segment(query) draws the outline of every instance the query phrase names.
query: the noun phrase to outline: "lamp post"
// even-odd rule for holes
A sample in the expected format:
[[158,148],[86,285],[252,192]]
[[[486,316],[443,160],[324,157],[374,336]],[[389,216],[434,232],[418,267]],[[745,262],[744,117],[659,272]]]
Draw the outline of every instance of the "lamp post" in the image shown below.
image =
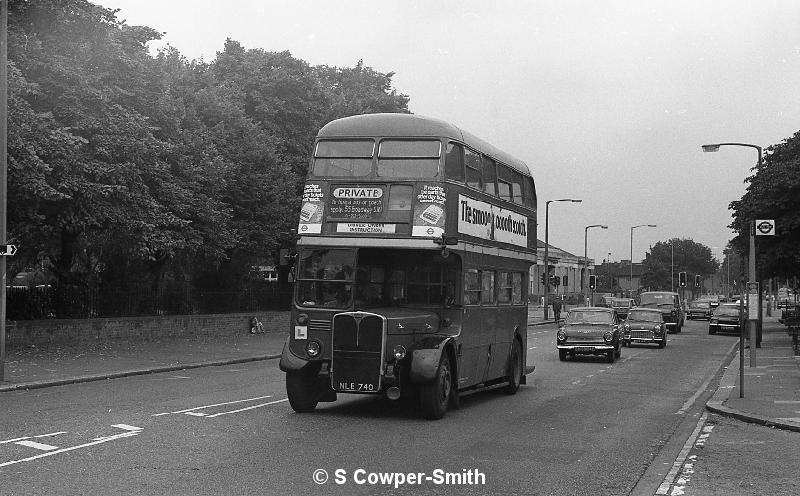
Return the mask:
[[658,226],[649,224],[642,224],[631,227],[630,243],[630,278],[629,282],[630,286],[630,297],[633,298],[633,283],[632,285],[633,279],[633,233],[634,229],[642,227],[649,227],[654,228]]
[[[588,230],[591,228],[599,227],[603,229],[607,229],[609,227],[606,225],[602,225],[597,224],[593,225],[585,226],[584,246],[584,263],[586,267],[586,271],[588,272],[588,265],[587,246]],[[589,277],[587,273],[583,279],[582,277],[582,285],[581,289],[583,293],[584,299],[584,303],[588,298],[588,292],[585,292],[584,283],[585,277]]]
[[[748,264],[749,272],[748,277],[750,282],[756,282],[755,259],[755,221],[754,219],[749,227],[750,232],[749,245],[749,257]],[[756,332],[758,320],[753,320],[748,318],[747,325],[749,330],[750,342],[750,367],[756,367],[756,348],[761,345],[757,342]],[[743,143],[718,143],[702,145],[703,152],[717,152],[721,146],[738,146],[756,148],[758,155],[757,167],[762,164],[762,148],[758,145]],[[740,397],[744,397],[744,333],[740,331]],[[748,294],[748,314],[749,312],[749,305],[753,304]],[[760,305],[760,294],[758,294],[756,300]]]
[[558,199],[556,200],[552,200],[546,201],[545,237],[544,273],[545,274],[544,281],[544,303],[543,316],[544,320],[548,320],[548,307],[549,279],[548,260],[549,238],[549,204],[553,202],[568,202],[579,203],[583,201],[579,199]]

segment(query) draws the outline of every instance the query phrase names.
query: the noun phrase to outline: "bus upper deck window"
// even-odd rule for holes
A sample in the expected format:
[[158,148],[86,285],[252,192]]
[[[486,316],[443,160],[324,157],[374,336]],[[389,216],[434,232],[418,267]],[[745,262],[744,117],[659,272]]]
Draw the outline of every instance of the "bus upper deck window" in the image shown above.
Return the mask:
[[381,141],[378,156],[378,177],[404,177],[408,178],[425,177],[435,177],[438,173],[439,163],[441,155],[441,143],[437,140],[390,140],[386,139]]
[[374,140],[322,140],[317,143],[312,171],[313,176],[359,177],[369,175],[372,169],[372,159],[374,148]]
[[482,157],[484,190],[487,194],[497,195],[497,187],[496,183],[497,175],[495,161],[486,157]]
[[463,159],[464,149],[459,143],[448,142],[445,160],[445,173],[446,177],[460,182],[464,182],[464,172]]
[[512,171],[512,193],[513,197],[512,200],[514,203],[523,204],[523,198],[522,183],[523,179],[522,175],[517,171]]
[[411,210],[413,187],[410,185],[400,185],[394,184],[390,186],[390,190],[388,202],[388,209],[391,211],[404,211]]
[[500,164],[498,167],[498,178],[499,197],[510,202],[512,199],[512,178],[511,180],[512,173],[511,169],[506,165]]
[[466,148],[464,162],[465,160],[466,183],[467,185],[480,190],[483,186],[481,169],[482,167],[480,155]]

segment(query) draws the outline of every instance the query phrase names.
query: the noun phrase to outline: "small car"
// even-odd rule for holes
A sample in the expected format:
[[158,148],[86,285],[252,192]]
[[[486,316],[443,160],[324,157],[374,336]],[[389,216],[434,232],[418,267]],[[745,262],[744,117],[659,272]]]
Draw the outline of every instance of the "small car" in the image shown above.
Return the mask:
[[659,348],[664,348],[667,344],[667,330],[660,311],[656,309],[642,308],[637,307],[630,310],[627,318],[623,324],[623,345],[640,344],[652,343],[653,344],[658,344]]
[[735,304],[721,304],[714,311],[709,321],[709,326],[708,333],[713,335],[719,332],[728,332],[737,333],[741,332],[742,323],[743,317],[739,305]]
[[661,292],[656,291],[652,292],[645,292],[640,295],[640,307],[658,309],[662,314],[662,318],[670,331],[674,333],[680,333],[685,320],[684,309],[678,293],[665,291]]
[[578,354],[605,355],[607,362],[612,363],[621,355],[622,338],[620,320],[613,308],[601,307],[577,307],[569,310],[557,333],[557,348],[560,361],[564,361],[568,355],[572,357]]
[[713,311],[716,306],[712,306],[712,302],[708,300],[695,300],[690,302],[686,314],[686,319],[692,320],[695,319],[702,319],[709,320]]
[[633,300],[629,298],[613,298],[611,302],[611,307],[615,309],[620,319],[624,320],[627,316],[629,311],[633,306]]

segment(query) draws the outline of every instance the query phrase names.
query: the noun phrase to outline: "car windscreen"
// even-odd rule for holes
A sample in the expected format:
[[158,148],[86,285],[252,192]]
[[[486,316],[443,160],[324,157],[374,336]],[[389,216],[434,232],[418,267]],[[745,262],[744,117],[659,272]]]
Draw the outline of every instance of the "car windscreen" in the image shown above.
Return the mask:
[[662,316],[660,312],[653,311],[639,310],[631,310],[628,315],[628,320],[635,320],[653,322],[662,322]]
[[739,316],[739,307],[718,307],[713,314],[716,316]]
[[692,302],[690,305],[691,308],[695,308],[708,309],[710,306],[710,302],[706,301],[701,301],[703,302]]
[[630,300],[622,299],[614,299],[616,300],[612,300],[612,307],[621,308],[629,308],[632,306]]
[[675,299],[674,295],[670,294],[657,293],[649,294],[641,294],[641,306],[661,307],[662,306],[675,306]]
[[610,312],[596,311],[570,311],[566,318],[566,324],[573,324],[584,323],[595,324],[608,324],[612,323],[612,316]]

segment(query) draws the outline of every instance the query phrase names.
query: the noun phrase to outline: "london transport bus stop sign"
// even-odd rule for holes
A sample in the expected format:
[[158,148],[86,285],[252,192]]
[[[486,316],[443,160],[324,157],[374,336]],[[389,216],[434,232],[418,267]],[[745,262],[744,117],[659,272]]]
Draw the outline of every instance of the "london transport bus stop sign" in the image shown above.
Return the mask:
[[16,245],[6,244],[4,245],[0,245],[0,255],[5,256],[13,256],[17,252],[17,248]]

